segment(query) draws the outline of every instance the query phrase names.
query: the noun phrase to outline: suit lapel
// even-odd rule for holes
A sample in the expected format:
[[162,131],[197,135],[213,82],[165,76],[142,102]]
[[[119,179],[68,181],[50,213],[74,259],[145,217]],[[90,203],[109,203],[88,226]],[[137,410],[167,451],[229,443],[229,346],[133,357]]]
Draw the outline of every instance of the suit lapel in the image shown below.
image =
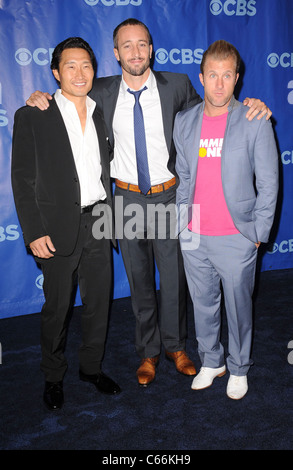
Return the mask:
[[103,89],[103,114],[107,129],[110,143],[112,148],[114,148],[113,120],[117,101],[118,97],[121,80],[122,76],[117,76],[114,81],[110,84],[109,88]]
[[169,83],[159,72],[153,71],[157,84],[159,94],[161,103],[164,132],[166,142],[169,154],[171,150],[172,138],[173,138],[172,133],[173,126],[174,112],[173,93],[170,93]]
[[202,106],[199,106],[197,109],[191,110],[188,113],[189,119],[184,122],[184,151],[189,164],[190,172],[190,181],[189,204],[193,203],[197,170],[198,164],[199,152],[203,113]]
[[191,166],[192,170],[191,177],[194,182],[195,182],[197,170],[199,154],[200,140],[202,124],[202,119],[198,120],[194,119],[191,124],[190,133],[191,137],[191,141],[186,144],[186,151],[187,151],[189,155],[189,159],[191,162]]
[[48,118],[48,129],[50,129],[51,134],[54,135],[54,139],[57,151],[56,152],[60,163],[60,159],[62,159],[62,166],[63,164],[65,169],[67,166],[67,172],[71,166],[77,177],[77,173],[75,163],[70,141],[66,127],[60,111],[58,106],[55,100],[53,94],[53,99],[50,103],[50,106],[47,111],[48,111],[47,120]]
[[101,162],[102,168],[102,173],[104,174],[108,167],[109,162],[106,160],[109,158],[108,156],[107,139],[106,137],[102,119],[98,112],[95,111],[93,114],[93,119],[97,133],[99,145]]

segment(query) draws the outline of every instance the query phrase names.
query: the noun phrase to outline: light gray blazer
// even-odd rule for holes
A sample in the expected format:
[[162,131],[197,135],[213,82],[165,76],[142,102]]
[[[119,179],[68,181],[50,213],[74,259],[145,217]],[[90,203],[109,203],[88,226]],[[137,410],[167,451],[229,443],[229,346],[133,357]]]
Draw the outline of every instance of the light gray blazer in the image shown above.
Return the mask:
[[[229,106],[229,110],[221,157],[221,170],[224,195],[228,209],[236,227],[245,237],[254,242],[267,242],[273,222],[278,192],[278,155],[271,123],[264,118],[258,121],[255,117],[251,122],[246,119],[247,108],[233,97]],[[186,226],[191,218],[195,187],[200,139],[204,106],[204,102],[189,109],[180,112],[176,115],[174,130],[174,140],[177,152],[176,163],[176,169],[179,179],[176,202],[180,219],[178,223],[178,230],[179,234]]]

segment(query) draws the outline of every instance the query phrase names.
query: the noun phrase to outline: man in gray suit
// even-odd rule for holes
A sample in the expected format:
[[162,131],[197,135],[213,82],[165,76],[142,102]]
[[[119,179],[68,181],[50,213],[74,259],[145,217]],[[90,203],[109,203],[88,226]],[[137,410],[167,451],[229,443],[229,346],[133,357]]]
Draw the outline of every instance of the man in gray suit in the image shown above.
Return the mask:
[[249,122],[245,117],[246,108],[234,98],[234,89],[239,76],[240,57],[236,48],[222,39],[212,44],[204,54],[201,66],[200,80],[204,88],[204,102],[188,110],[181,111],[175,118],[174,140],[177,151],[176,168],[179,180],[176,197],[181,247],[188,284],[194,307],[195,325],[199,354],[202,365],[200,372],[193,380],[191,388],[197,390],[209,387],[215,378],[224,375],[226,371],[223,346],[220,341],[220,306],[221,302],[220,283],[223,287],[229,334],[229,355],[226,362],[230,375],[226,394],[233,399],[241,399],[248,391],[247,374],[251,364],[252,314],[252,297],[258,246],[263,242],[267,242],[273,221],[278,191],[278,155],[270,121],[262,119]]

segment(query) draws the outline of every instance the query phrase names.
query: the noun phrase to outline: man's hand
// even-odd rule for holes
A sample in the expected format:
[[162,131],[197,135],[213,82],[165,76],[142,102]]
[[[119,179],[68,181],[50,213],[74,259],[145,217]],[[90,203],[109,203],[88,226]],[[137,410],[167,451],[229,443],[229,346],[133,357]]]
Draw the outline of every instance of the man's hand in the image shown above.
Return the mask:
[[46,92],[42,92],[37,90],[33,93],[32,94],[26,102],[27,105],[33,107],[38,107],[41,111],[46,110],[49,106],[49,101],[47,100],[52,100],[52,96],[48,93]]
[[55,254],[51,253],[56,251],[54,246],[49,236],[46,236],[39,238],[30,243],[30,248],[34,256],[47,259],[53,257],[54,255]]
[[246,115],[246,117],[250,122],[255,116],[259,120],[263,118],[266,114],[266,120],[267,120],[271,117],[272,113],[270,109],[265,105],[265,103],[258,99],[252,98],[246,98],[242,103],[250,108]]

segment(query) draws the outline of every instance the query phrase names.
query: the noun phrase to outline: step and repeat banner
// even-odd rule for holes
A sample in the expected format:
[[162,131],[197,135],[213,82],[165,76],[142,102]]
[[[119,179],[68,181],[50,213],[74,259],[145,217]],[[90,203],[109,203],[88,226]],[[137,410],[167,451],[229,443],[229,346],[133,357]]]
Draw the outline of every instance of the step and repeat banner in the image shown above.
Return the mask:
[[[243,71],[237,96],[242,101],[246,96],[262,98],[273,111],[273,121],[280,158],[280,192],[277,213],[270,244],[266,246],[261,255],[261,270],[287,269],[293,267],[293,85],[293,0],[41,0],[0,0],[0,58],[1,62],[0,81],[0,263],[1,269],[0,292],[0,318],[39,312],[43,303],[42,274],[24,245],[20,226],[14,206],[10,180],[11,148],[14,114],[17,109],[25,104],[26,99],[37,89],[53,93],[57,86],[50,69],[51,54],[56,45],[69,36],[80,36],[90,43],[96,55],[98,63],[98,76],[106,76],[122,72],[113,54],[112,34],[115,27],[126,18],[134,17],[147,24],[152,35],[154,46],[154,69],[188,74],[198,93],[203,97],[203,90],[198,78],[200,62],[205,49],[215,40],[224,39],[234,44],[241,54],[243,61]],[[114,298],[129,296],[129,288],[121,256],[114,251]],[[80,304],[79,292],[77,292],[76,305]]]

